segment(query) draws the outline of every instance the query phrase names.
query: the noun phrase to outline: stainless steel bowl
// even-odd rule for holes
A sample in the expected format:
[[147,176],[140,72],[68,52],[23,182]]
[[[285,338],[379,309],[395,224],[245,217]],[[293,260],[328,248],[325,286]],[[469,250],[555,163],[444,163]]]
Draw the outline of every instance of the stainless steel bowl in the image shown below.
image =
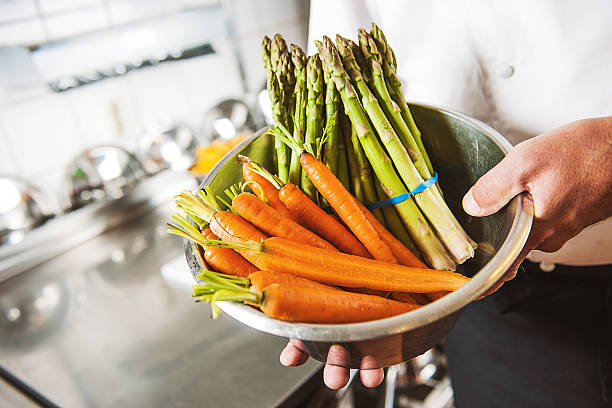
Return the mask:
[[[220,305],[223,310],[237,320],[253,328],[278,336],[301,339],[312,356],[325,362],[330,345],[337,344],[344,346],[351,355],[351,367],[358,368],[362,357],[368,355],[376,357],[385,366],[401,363],[423,353],[444,339],[459,317],[463,308],[492,286],[504,273],[516,258],[527,240],[533,217],[532,203],[524,194],[516,197],[498,213],[484,218],[469,217],[461,208],[461,198],[474,182],[503,158],[512,147],[498,132],[481,122],[451,110],[429,106],[412,104],[411,108],[416,121],[421,129],[427,150],[439,174],[439,179],[447,202],[461,223],[479,244],[475,257],[459,267],[458,271],[473,278],[458,290],[415,311],[380,320],[351,324],[302,324],[288,323],[272,319],[252,308],[229,302]],[[234,160],[238,153],[246,154],[268,166],[272,164],[273,140],[261,130],[229,152],[211,171],[202,184],[209,186],[214,194],[220,194],[225,187],[240,180],[242,174],[240,166]],[[186,257],[194,276],[202,266],[195,244],[185,241]]]
[[0,176],[0,245],[7,244],[13,244],[21,241],[27,232],[43,223],[58,211],[57,204],[52,201],[46,194],[26,181],[16,177],[4,176]]
[[142,146],[140,147],[139,157],[145,168],[151,174],[155,174],[165,169],[182,170],[187,170],[193,165],[196,159],[196,149],[199,144],[194,131],[189,127],[183,124],[174,123],[160,128],[154,132],[144,137],[141,141]]
[[141,162],[130,152],[122,147],[111,145],[102,145],[88,148],[80,154],[67,166],[65,187],[66,191],[67,207],[71,209],[76,209],[93,202],[121,198],[135,186],[146,174]]

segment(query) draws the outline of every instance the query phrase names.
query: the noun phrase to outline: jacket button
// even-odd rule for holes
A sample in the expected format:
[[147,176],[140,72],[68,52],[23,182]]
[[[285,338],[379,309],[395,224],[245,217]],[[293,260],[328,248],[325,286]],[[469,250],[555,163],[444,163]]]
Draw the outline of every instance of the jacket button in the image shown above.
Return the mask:
[[514,66],[507,64],[498,67],[497,71],[497,75],[502,78],[507,79],[505,78],[509,78],[514,75],[515,71],[515,70]]

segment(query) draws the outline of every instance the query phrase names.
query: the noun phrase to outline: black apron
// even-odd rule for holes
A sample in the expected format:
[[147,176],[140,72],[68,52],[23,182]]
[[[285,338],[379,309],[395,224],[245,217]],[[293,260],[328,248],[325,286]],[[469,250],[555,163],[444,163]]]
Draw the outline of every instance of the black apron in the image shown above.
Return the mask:
[[557,265],[553,272],[543,272],[537,264],[525,261],[516,278],[506,283],[494,294],[468,306],[445,342],[457,408],[500,407],[612,407],[612,265],[592,267],[569,267]]

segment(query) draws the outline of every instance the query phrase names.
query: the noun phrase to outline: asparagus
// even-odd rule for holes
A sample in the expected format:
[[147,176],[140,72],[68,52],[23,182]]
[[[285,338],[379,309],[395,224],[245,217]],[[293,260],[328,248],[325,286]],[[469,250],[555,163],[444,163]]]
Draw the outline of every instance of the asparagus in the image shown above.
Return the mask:
[[360,67],[367,67],[370,73],[368,82],[375,95],[392,125],[396,133],[404,145],[420,175],[425,179],[429,179],[432,175],[420,151],[419,147],[404,120],[399,107],[393,100],[389,94],[381,66],[382,58],[378,50],[374,41],[365,30],[359,28],[359,40],[360,48],[365,58],[365,65],[360,65]]
[[[408,192],[396,173],[391,160],[379,142],[371,126],[366,112],[359,101],[358,97],[349,77],[344,69],[337,49],[328,37],[324,37],[323,58],[333,75],[336,87],[340,93],[345,109],[355,129],[360,143],[375,173],[382,184],[385,194],[389,197]],[[405,200],[395,205],[395,206],[407,229],[428,264],[436,269],[453,270],[456,265],[430,227],[413,200]]]
[[[358,173],[363,193],[363,200],[359,200],[364,204],[372,203],[378,201],[378,199],[373,182],[371,168],[367,158],[358,138],[354,127],[351,127],[351,143],[354,150]],[[383,226],[387,227],[381,208],[371,211]]]
[[[294,90],[289,90],[290,86],[290,79],[288,78],[290,67],[287,62],[291,60],[287,56],[287,47],[285,41],[281,35],[277,33],[273,38],[270,45],[270,65],[272,73],[268,76],[274,76],[279,90],[275,92],[275,96],[278,100],[273,100],[273,105],[278,103],[278,115],[274,119],[291,131],[291,116],[288,109],[290,97]],[[275,138],[275,149],[277,156],[278,177],[284,182],[288,182],[289,165],[288,148],[277,138]]]
[[[359,29],[359,39],[362,51],[368,63],[370,70],[370,82],[378,99],[383,105],[385,112],[392,123],[393,128],[404,144],[414,164],[422,178],[426,180],[430,178],[434,173],[430,170],[431,162],[425,161],[425,157],[421,153],[421,147],[424,152],[424,147],[418,145],[412,135],[401,114],[398,106],[389,95],[381,67],[382,57],[373,38],[365,31],[365,30]],[[445,204],[442,208],[450,219],[461,232],[463,229],[450,210]],[[442,193],[438,183],[436,181],[434,193],[438,196],[438,200],[443,201]],[[473,248],[477,247],[476,243],[464,232],[464,237],[470,244]],[[394,55],[391,50],[391,59],[395,61]]]
[[[306,112],[307,96],[306,73],[306,67],[307,57],[303,50],[298,46],[291,44],[291,56],[294,67],[295,85],[295,111],[293,133],[294,139],[303,144],[304,140],[304,134],[306,127]],[[298,153],[292,150],[289,171],[289,181],[299,187],[301,186],[302,172]]]
[[[329,70],[323,65],[324,81],[326,86],[325,91],[325,111],[327,135],[324,148],[324,162],[334,175],[338,173],[338,152],[339,136],[341,131],[340,127],[339,118],[340,97],[336,89]],[[319,40],[315,42],[320,54],[322,50],[322,44]]]
[[[393,206],[385,206],[381,208],[386,224],[393,235],[405,245],[412,253],[418,257],[421,257],[421,255],[411,238],[396,210]],[[387,198],[381,185],[374,174],[374,186],[378,200],[383,200]]]
[[338,148],[338,163],[337,176],[347,190],[351,192],[349,170],[347,160],[347,153],[345,139],[344,135],[350,133],[350,121],[348,117],[347,118],[340,104],[339,118],[340,130]]
[[370,33],[382,57],[382,65],[384,74],[391,97],[400,108],[401,115],[408,126],[419,148],[421,154],[427,165],[429,171],[432,175],[434,171],[429,157],[423,144],[421,133],[414,120],[401,90],[401,81],[397,78],[396,73],[397,63],[394,52],[389,45],[383,32],[374,22],[372,26]]
[[361,184],[360,174],[353,143],[351,143],[351,129],[352,127],[349,122],[348,128],[343,134],[345,142],[347,159],[349,172],[351,189],[353,194],[357,200],[363,203],[365,200],[362,183]]
[[[267,76],[267,88],[271,103],[273,121],[277,123],[284,123],[284,117],[282,105],[282,100],[280,92],[280,88],[278,84],[276,75],[273,66],[271,47],[272,42],[269,37],[264,36],[262,43],[262,57]],[[281,149],[278,142],[283,143],[277,138],[275,138],[274,146],[276,153],[276,161],[277,163],[285,150],[284,143]]]
[[[401,178],[408,188],[412,190],[423,183],[423,179],[414,165],[410,156],[398,137],[374,95],[370,90],[363,77],[346,39],[337,36],[338,49],[350,77],[356,85],[357,90],[361,97],[363,106],[382,142],[393,161]],[[433,227],[455,261],[460,264],[474,255],[474,249],[470,240],[465,232],[454,218],[451,212],[446,208],[446,204],[433,189],[428,189],[412,197]]]
[[[323,132],[324,82],[321,61],[318,54],[313,54],[308,60],[306,68],[307,74],[307,99],[306,124],[305,143],[316,149],[321,139]],[[302,176],[302,189],[313,201],[317,202],[317,190],[303,171]]]

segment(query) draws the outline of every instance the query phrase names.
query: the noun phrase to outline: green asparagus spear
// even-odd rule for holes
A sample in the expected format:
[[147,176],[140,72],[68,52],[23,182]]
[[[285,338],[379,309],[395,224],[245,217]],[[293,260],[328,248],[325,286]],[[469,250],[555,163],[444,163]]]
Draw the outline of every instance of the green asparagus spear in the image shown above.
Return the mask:
[[346,151],[351,188],[350,189],[357,200],[364,204],[365,198],[361,181],[359,168],[357,161],[353,143],[351,141],[351,127],[350,122],[347,130],[343,134],[345,142]]
[[[354,127],[351,125],[351,143],[355,153],[355,157],[363,194],[363,200],[359,200],[364,204],[367,204],[379,201],[375,189],[373,181],[371,168],[364,151],[360,143]],[[387,226],[381,209],[374,209],[372,212],[381,224],[387,229]]]
[[[392,160],[403,182],[411,190],[423,183],[423,179],[414,165],[411,158],[380,106],[376,98],[367,85],[356,62],[351,50],[344,38],[337,36],[338,49],[350,77],[355,84],[362,101],[363,106],[367,114]],[[471,241],[463,229],[455,219],[451,212],[446,208],[446,204],[433,189],[427,189],[422,192],[413,196],[414,200],[433,227],[455,261],[460,264],[474,255],[474,249]]]
[[[268,74],[275,77],[278,90],[275,96],[279,101],[273,100],[273,105],[278,104],[278,116],[273,119],[291,131],[291,119],[288,102],[293,91],[290,87],[291,79],[287,77],[292,70],[286,61],[291,62],[287,52],[287,47],[285,41],[281,35],[276,33],[271,41],[270,48],[270,64],[273,75]],[[275,140],[275,148],[277,159],[278,176],[284,182],[288,182],[289,168],[289,154],[288,149],[277,137]]]
[[404,120],[399,107],[392,99],[387,89],[381,65],[382,59],[374,41],[365,30],[359,28],[359,42],[361,50],[365,59],[365,63],[370,74],[368,83],[382,107],[387,117],[390,121],[396,133],[404,145],[410,156],[421,177],[426,180],[430,178],[432,174],[429,170],[423,156],[420,152],[419,147]]
[[[313,54],[308,60],[306,68],[307,74],[307,95],[306,125],[305,142],[315,148],[318,144],[323,134],[324,83],[322,67],[320,58],[318,54]],[[303,171],[302,176],[302,189],[314,202],[318,202],[316,189]]]
[[[267,77],[267,88],[271,103],[272,115],[273,121],[277,123],[284,123],[284,116],[280,89],[275,72],[273,68],[274,63],[272,61],[272,42],[269,37],[264,36],[262,43],[262,57]],[[275,137],[275,141],[276,163],[286,150],[283,143]],[[283,144],[282,149],[278,143]]]
[[[323,66],[324,79],[326,87],[325,90],[325,103],[327,136],[324,147],[324,162],[335,176],[338,172],[338,149],[340,130],[341,132],[338,113],[340,105],[340,97],[332,79],[331,74],[327,68]],[[322,44],[319,40],[315,41],[320,54],[322,48]]]
[[[328,65],[334,76],[334,81],[343,101],[345,108],[362,146],[374,171],[381,182],[386,195],[390,197],[408,192],[396,173],[391,160],[379,142],[370,124],[367,113],[363,108],[349,77],[344,69],[337,49],[328,37],[324,37],[324,63]],[[453,270],[456,265],[430,227],[413,200],[406,200],[394,205],[411,236],[429,265],[436,269]]]
[[[295,77],[295,109],[293,135],[298,142],[303,143],[306,126],[307,85],[306,84],[306,67],[307,57],[303,50],[298,46],[291,44],[291,54],[294,67]],[[289,174],[289,181],[299,187],[301,186],[301,182],[302,172],[299,160],[299,156],[296,152],[292,151],[291,156]]]
[[397,78],[396,73],[397,62],[394,52],[389,45],[383,32],[374,22],[372,26],[370,33],[382,57],[382,66],[388,89],[391,96],[400,109],[401,115],[408,126],[427,165],[429,171],[432,175],[434,172],[430,159],[423,145],[421,133],[414,120],[401,90],[401,81]]
[[[421,154],[421,147],[419,147],[400,113],[399,107],[389,95],[381,66],[382,57],[373,38],[365,31],[365,30],[359,29],[359,39],[362,51],[368,63],[370,74],[370,81],[371,87],[374,91],[378,100],[382,104],[388,119],[392,122],[392,126],[402,141],[412,159],[415,166],[422,178],[425,180],[429,179],[433,174],[429,169],[432,164],[425,161],[425,157]],[[447,206],[445,205],[441,207],[445,212],[447,216],[455,225],[459,231],[463,231],[463,229]],[[434,192],[440,201],[444,200],[438,183],[436,181]],[[473,248],[477,247],[476,243],[466,234],[464,234],[465,238]],[[392,51],[390,59],[396,61]]]
[[337,176],[347,190],[351,191],[349,170],[347,160],[347,153],[345,139],[344,135],[350,133],[350,119],[345,114],[341,104],[339,113],[340,130],[338,148],[338,163]]
[[[411,251],[416,256],[420,258],[422,257],[419,251],[410,237],[410,236],[396,210],[392,204],[381,208],[389,231]],[[374,174],[374,187],[375,187],[378,200],[383,200],[387,198],[380,183]]]

